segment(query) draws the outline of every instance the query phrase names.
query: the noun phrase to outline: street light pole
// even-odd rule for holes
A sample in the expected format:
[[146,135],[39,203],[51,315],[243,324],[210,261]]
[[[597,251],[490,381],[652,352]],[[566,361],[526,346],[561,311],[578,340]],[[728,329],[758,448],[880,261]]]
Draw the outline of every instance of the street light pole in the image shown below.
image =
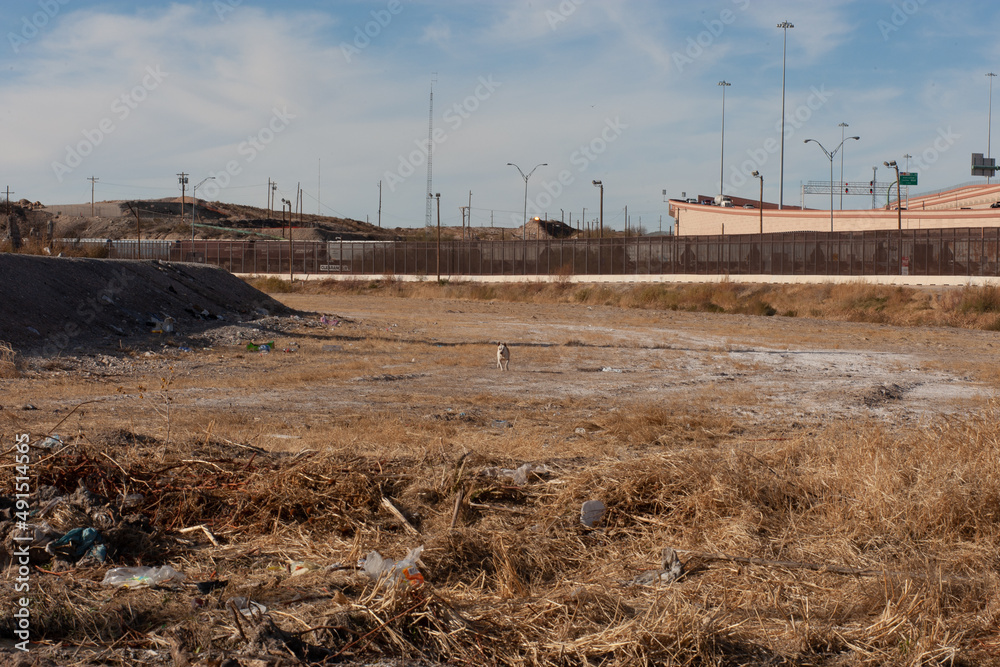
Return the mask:
[[721,197],[724,193],[724,138],[725,116],[725,91],[731,84],[723,80],[718,82],[718,86],[722,87],[722,118],[721,141],[720,170],[720,204],[721,202]]
[[783,29],[783,46],[782,69],[782,94],[781,117],[780,159],[779,166],[779,200],[778,207],[780,211],[783,207],[783,175],[785,124],[785,83],[787,32],[787,28],[794,28],[793,24],[787,21],[777,24],[777,27]]
[[759,233],[762,234],[763,232],[763,195],[764,179],[762,175],[757,171],[753,171],[752,176],[760,180],[760,195],[759,204],[760,226]]
[[[839,207],[842,212],[843,209],[843,200],[844,178],[843,171],[844,173],[844,155],[842,151],[841,156],[840,185],[840,203]],[[845,139],[844,135],[845,129],[849,124],[843,122],[838,125],[842,128],[842,145]]]
[[843,146],[847,139],[860,140],[860,136],[851,136],[844,140],[831,152],[826,150],[821,143],[813,139],[805,139],[804,143],[812,142],[817,144],[828,158],[830,162],[830,231],[834,232],[833,183],[833,158]]
[[[436,266],[437,280],[440,284],[440,258],[441,252],[440,245],[441,241],[440,230],[440,193],[437,193],[433,196],[437,201],[437,229],[436,252]],[[428,197],[432,197],[432,196],[429,192]]]
[[194,241],[194,228],[195,210],[197,203],[197,198],[196,194],[197,188],[204,184],[208,180],[215,180],[215,176],[211,176],[204,179],[194,186],[193,191],[193,198],[191,218],[191,240]]
[[603,182],[600,180],[593,180],[592,184],[600,189],[599,227],[599,238],[603,238]]
[[[992,96],[992,79],[998,75],[994,73],[990,72],[985,75],[989,78],[989,101],[988,124],[988,145],[987,158],[991,158],[991,149],[990,145],[991,133],[991,118]],[[987,177],[987,184],[989,184],[991,175],[988,172]]]
[[[909,159],[913,157],[912,155],[908,154],[904,154],[904,158],[906,159],[905,172],[909,174],[909,169],[908,162],[909,164]],[[909,184],[907,187],[907,208],[908,210],[909,202],[908,198],[909,192]]]
[[519,166],[512,162],[508,162],[507,166],[515,166],[524,180],[525,184],[524,199],[523,221],[522,226],[522,240],[526,240],[526,208],[527,194],[528,180],[535,170],[540,166],[547,166],[547,163],[541,163],[536,165],[526,176]]
[[892,167],[895,169],[897,190],[897,224],[898,230],[901,230],[901,212],[902,208],[901,205],[899,169],[896,160],[883,162],[884,166],[888,167]]

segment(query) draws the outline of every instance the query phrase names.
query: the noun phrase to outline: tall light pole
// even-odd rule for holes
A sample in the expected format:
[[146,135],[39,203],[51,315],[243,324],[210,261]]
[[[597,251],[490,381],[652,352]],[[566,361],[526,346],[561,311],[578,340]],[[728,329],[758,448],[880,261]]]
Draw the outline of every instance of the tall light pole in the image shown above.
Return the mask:
[[[830,231],[834,232],[833,177],[833,158],[842,147],[847,139],[843,140],[832,152],[826,150],[821,143],[813,139],[805,139],[804,143],[812,142],[817,144],[828,158],[830,162]],[[859,135],[846,138],[848,139],[859,140]]]
[[440,284],[440,245],[441,241],[440,232],[440,193],[436,193],[436,195],[432,195],[428,192],[428,198],[435,198],[437,201],[437,229],[436,252],[436,266],[437,280]]
[[600,180],[593,180],[592,184],[600,189],[600,199],[599,218],[600,222],[599,233],[599,238],[603,238],[603,182]]
[[784,130],[785,118],[785,68],[786,62],[787,28],[794,28],[793,24],[787,21],[784,21],[776,25],[783,30],[783,46],[782,69],[782,89],[781,122],[780,154],[779,169],[779,201],[778,206],[779,210],[783,208],[783,173],[784,139],[785,134]]
[[723,94],[722,97],[722,122],[721,141],[720,172],[720,198],[724,193],[723,185],[724,183],[724,137],[725,115],[725,91],[731,84],[723,80],[718,82],[718,86],[722,87]]
[[764,179],[762,175],[757,171],[752,171],[752,177],[760,179],[760,197],[759,202],[760,228],[759,233],[762,234],[763,232],[763,195]]
[[522,225],[522,240],[526,240],[526,208],[527,194],[528,180],[535,170],[540,166],[547,166],[547,163],[541,163],[536,165],[526,176],[519,166],[512,162],[508,162],[507,166],[515,166],[524,180],[525,184],[523,221]]
[[892,167],[895,169],[897,190],[897,221],[898,229],[901,230],[901,199],[899,189],[899,171],[897,162],[893,160],[894,161],[886,161],[882,163],[887,167]]
[[[992,79],[998,75],[994,73],[990,72],[985,75],[989,78],[989,101],[988,124],[988,145],[987,158],[991,158],[991,149],[990,145],[991,135],[991,117],[992,95]],[[988,172],[987,177],[987,184],[990,184],[990,175]]]
[[[844,155],[842,151],[841,156],[840,187],[840,202],[839,207],[842,212],[843,209],[843,201],[844,179],[843,170],[844,172]],[[842,145],[845,140],[844,134],[846,129],[849,125],[843,122],[838,125],[842,128]]]
[[193,191],[193,200],[191,218],[191,226],[192,242],[194,239],[194,228],[195,210],[197,203],[197,198],[196,194],[197,188],[204,184],[208,180],[215,180],[215,176],[207,177],[194,186]]
[[[906,159],[905,172],[909,174],[909,169],[908,162],[909,164],[909,159],[913,157],[912,155],[908,154],[904,154],[904,158]],[[907,187],[907,210],[909,203],[908,199],[909,189],[909,184]]]

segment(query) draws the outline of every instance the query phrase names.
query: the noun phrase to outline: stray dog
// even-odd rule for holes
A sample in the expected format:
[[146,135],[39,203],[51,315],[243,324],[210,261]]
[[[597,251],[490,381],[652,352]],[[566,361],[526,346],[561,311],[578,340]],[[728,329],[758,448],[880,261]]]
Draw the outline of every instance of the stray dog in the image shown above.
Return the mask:
[[497,368],[505,371],[509,370],[510,350],[506,343],[502,342],[497,342]]

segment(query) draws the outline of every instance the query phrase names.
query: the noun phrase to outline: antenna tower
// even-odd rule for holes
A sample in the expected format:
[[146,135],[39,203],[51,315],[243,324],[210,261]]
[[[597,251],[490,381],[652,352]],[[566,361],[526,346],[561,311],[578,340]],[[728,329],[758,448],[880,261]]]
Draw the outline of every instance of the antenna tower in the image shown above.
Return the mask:
[[436,80],[436,72],[434,77],[432,77],[430,93],[428,133],[427,146],[427,184],[426,188],[427,196],[426,200],[425,227],[432,227],[432,200],[431,193],[433,192],[432,179],[433,129],[433,84]]

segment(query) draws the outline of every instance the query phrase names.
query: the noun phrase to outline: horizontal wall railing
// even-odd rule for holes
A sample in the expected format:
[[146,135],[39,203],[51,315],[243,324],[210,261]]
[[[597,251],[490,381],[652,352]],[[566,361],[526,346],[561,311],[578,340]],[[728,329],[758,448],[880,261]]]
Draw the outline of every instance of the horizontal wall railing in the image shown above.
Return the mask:
[[713,236],[668,236],[496,241],[295,241],[225,240],[187,241],[78,241],[75,245],[89,248],[92,254],[123,259],[155,259],[213,264],[239,274],[410,275],[432,277],[630,275],[702,274],[707,275],[735,275],[876,276],[881,275],[1000,276],[1000,227],[850,232],[798,232]]

